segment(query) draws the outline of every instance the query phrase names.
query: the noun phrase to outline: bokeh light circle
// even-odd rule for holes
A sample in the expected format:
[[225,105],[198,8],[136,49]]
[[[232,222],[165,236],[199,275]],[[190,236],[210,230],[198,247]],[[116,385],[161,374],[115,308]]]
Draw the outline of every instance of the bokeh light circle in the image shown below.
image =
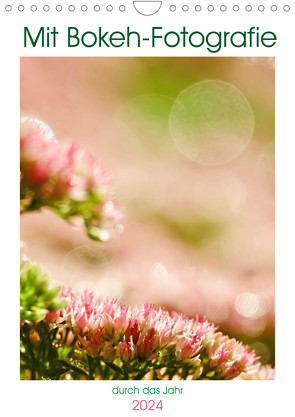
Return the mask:
[[128,141],[132,141],[134,146],[139,146],[146,151],[147,150],[155,152],[162,150],[163,146],[170,145],[171,142],[169,130],[169,119],[173,103],[173,99],[167,96],[155,94],[147,94],[138,96],[137,96],[123,103],[117,111],[116,114],[117,124],[119,121],[121,134]]
[[70,285],[74,286],[81,281],[82,283],[85,279],[86,276],[89,282],[96,284],[103,277],[109,266],[108,261],[106,257],[103,252],[97,249],[95,250],[91,247],[87,245],[81,245],[70,250],[64,257],[60,265],[60,274],[65,280],[70,279]]
[[260,342],[255,342],[250,346],[251,348],[251,350],[255,350],[256,355],[260,357],[260,362],[265,365],[271,360],[271,352],[269,347],[267,344]]
[[238,296],[235,302],[235,307],[238,313],[242,316],[255,319],[262,317],[267,311],[267,306],[266,302],[263,297],[259,294],[247,292],[244,292]]
[[207,80],[193,85],[182,91],[175,101],[171,111],[169,123],[170,131],[171,135],[178,150],[189,159],[204,165],[219,165],[230,161],[238,156],[247,146],[252,137],[254,128],[254,117],[252,109],[244,95],[234,86],[226,82],[215,80]]

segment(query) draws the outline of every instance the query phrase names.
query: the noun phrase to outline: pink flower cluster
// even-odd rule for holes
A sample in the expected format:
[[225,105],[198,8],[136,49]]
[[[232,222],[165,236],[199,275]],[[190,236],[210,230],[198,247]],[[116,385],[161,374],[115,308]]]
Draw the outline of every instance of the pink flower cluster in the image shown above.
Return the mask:
[[144,362],[152,363],[155,369],[174,369],[176,376],[179,369],[187,369],[186,377],[197,379],[232,379],[243,373],[254,372],[259,369],[259,363],[254,351],[249,351],[249,347],[216,331],[216,326],[206,320],[192,319],[180,314],[170,314],[166,311],[145,303],[141,308],[132,309],[128,306],[122,305],[115,300],[95,300],[92,293],[85,292],[79,296],[67,289],[63,289],[62,295],[68,297],[69,302],[66,308],[45,318],[54,326],[68,327],[72,330],[79,343],[81,349],[86,351],[92,357],[99,357],[109,363],[119,360],[130,368]]
[[260,365],[259,367],[252,372],[244,373],[240,375],[235,379],[250,380],[274,380],[275,378],[275,369],[273,368],[269,365]]
[[99,240],[108,240],[110,227],[120,218],[120,213],[116,205],[110,197],[110,192],[107,185],[109,180],[109,176],[101,168],[93,157],[71,143],[59,143],[56,137],[49,127],[37,119],[25,117],[21,119],[20,146],[21,190],[21,211],[35,210],[45,206],[49,207],[62,217],[68,219],[72,219],[78,216],[84,219],[89,235],[93,238]]
[[254,372],[258,365],[254,362],[258,359],[255,355],[255,351],[249,351],[249,346],[246,346],[239,342],[226,336],[219,332],[209,342],[209,364],[211,368],[217,367],[220,371],[220,376],[226,379],[232,379],[244,372]]

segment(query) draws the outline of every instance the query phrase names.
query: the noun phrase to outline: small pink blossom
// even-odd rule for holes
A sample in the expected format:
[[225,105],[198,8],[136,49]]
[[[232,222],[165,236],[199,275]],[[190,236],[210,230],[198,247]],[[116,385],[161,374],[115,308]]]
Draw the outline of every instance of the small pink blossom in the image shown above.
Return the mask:
[[90,320],[87,314],[85,307],[83,306],[76,316],[74,321],[73,324],[73,328],[76,334],[77,333],[83,335],[87,332]]
[[241,373],[236,379],[247,380],[274,380],[275,378],[275,369],[273,368],[269,365],[259,365],[255,370],[249,371],[245,373]]
[[155,331],[152,327],[144,334],[139,338],[137,350],[138,357],[141,359],[146,359],[150,358],[153,351],[156,345],[156,335]]
[[132,341],[131,340],[136,344],[139,338],[140,332],[138,322],[136,319],[132,325],[131,320],[129,320],[129,324],[125,332],[124,338],[128,341]]
[[128,342],[127,343],[126,339],[124,335],[123,341],[118,343],[117,350],[117,355],[121,358],[123,362],[127,362],[133,359],[135,355],[135,351],[133,342],[131,336],[131,340]]
[[177,360],[184,360],[190,359],[195,357],[201,348],[201,338],[196,335],[186,335],[184,334],[178,338],[176,345],[176,356]]

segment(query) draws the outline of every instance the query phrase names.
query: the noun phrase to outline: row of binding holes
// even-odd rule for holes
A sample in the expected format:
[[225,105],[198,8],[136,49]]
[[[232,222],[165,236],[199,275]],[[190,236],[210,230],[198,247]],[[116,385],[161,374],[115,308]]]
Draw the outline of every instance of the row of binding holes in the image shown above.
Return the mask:
[[[69,5],[68,10],[73,13],[77,8],[73,5]],[[250,5],[246,5],[245,10],[250,13],[254,8]],[[272,5],[270,8],[271,11],[275,12],[279,9],[277,5]],[[264,5],[258,5],[258,11],[262,12],[266,10]],[[12,5],[6,5],[4,9],[8,12],[12,11]],[[29,9],[33,12],[37,11],[37,5],[31,5]],[[46,12],[50,11],[50,5],[44,5],[42,9]],[[107,5],[105,9],[109,12],[113,11],[113,5]],[[189,11],[189,5],[183,5],[181,9],[185,12]],[[207,10],[212,13],[215,9],[213,5],[208,5]],[[290,5],[284,5],[282,9],[286,12],[290,11]],[[57,5],[54,9],[59,12],[63,10],[63,6]],[[238,12],[241,6],[235,5],[232,7],[233,11]],[[126,9],[125,5],[119,5],[119,11],[124,12]],[[200,12],[203,8],[199,5],[195,5],[195,11]],[[89,9],[87,5],[82,5],[81,8],[82,11],[85,12]],[[97,12],[101,9],[99,5],[94,5],[93,8],[94,11]],[[224,12],[228,9],[226,5],[221,5],[220,8],[221,11]],[[26,8],[22,5],[18,5],[18,11],[22,12]],[[177,9],[175,5],[171,5],[169,8],[170,11],[173,12]]]
[[[272,12],[276,12],[278,10],[278,6],[277,5],[273,5],[269,8]],[[244,9],[248,12],[251,12],[254,8],[250,5],[246,5]],[[229,8],[225,5],[221,5],[220,7],[220,11],[225,12]],[[207,9],[209,12],[213,12],[215,9],[213,5],[209,5],[208,4]],[[233,11],[238,12],[241,8],[240,6],[236,5],[232,6]],[[283,9],[286,13],[290,11],[290,7],[289,5],[285,5],[284,4]],[[171,5],[168,9],[172,12],[175,12],[177,8],[176,7],[175,5]],[[185,12],[189,11],[189,6],[187,5],[183,5],[181,9]],[[264,5],[259,5],[258,7],[258,11],[262,12],[266,9]],[[202,9],[201,5],[197,5],[194,7],[195,11],[200,12]]]
[[[74,12],[77,8],[73,5],[69,5],[67,9],[71,12]],[[55,8],[56,12],[60,12],[63,10],[63,6],[59,5],[58,4]],[[101,7],[98,5],[94,5],[92,9],[96,12],[100,11]],[[51,10],[49,5],[44,5],[43,7],[43,11],[47,12]],[[8,12],[12,11],[12,6],[10,5],[6,5],[4,9]],[[89,9],[87,5],[82,5],[81,7],[81,11],[85,12]],[[111,5],[107,5],[105,9],[109,12],[113,11],[113,6]],[[125,5],[120,5],[119,7],[119,11],[123,12],[127,9]],[[24,5],[19,5],[17,9],[19,10],[17,11],[23,12],[25,9]],[[38,9],[36,5],[31,5],[30,8],[31,11],[34,12]]]

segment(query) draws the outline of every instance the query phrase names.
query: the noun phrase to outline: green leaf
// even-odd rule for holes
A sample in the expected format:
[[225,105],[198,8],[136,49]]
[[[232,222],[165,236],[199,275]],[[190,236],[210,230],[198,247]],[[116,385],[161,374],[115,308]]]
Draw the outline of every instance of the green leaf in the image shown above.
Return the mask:
[[43,301],[47,301],[52,300],[59,295],[61,288],[62,287],[58,285],[58,286],[53,287],[48,290],[39,297],[39,299]]
[[114,364],[109,362],[105,362],[106,365],[116,372],[121,373],[119,374],[123,375],[123,370],[118,366]]
[[96,227],[92,226],[88,226],[90,227],[87,227],[87,233],[90,238],[97,241],[101,241],[100,236],[100,229]]
[[71,346],[63,346],[65,347],[61,347],[57,348],[58,358],[61,360],[65,360],[70,352],[71,352],[72,348]]
[[52,301],[47,307],[48,310],[51,311],[56,311],[66,307],[68,302],[67,301],[65,298],[58,298]]
[[31,321],[35,321],[37,322],[43,320],[48,312],[49,311],[45,308],[41,308],[33,306],[31,310],[32,312],[32,314]]
[[64,366],[69,370],[73,370],[74,371],[82,374],[88,376],[88,372],[85,369],[82,363],[78,363],[77,361],[73,362],[71,362],[67,360],[58,360],[57,363],[59,363]]
[[63,367],[49,367],[51,368],[47,368],[43,373],[43,376],[46,377],[51,378],[55,378],[59,377],[63,374],[69,371],[69,368]]
[[36,281],[35,286],[35,292],[37,295],[41,295],[45,293],[46,293],[47,290],[49,285],[49,278],[46,274],[42,274],[41,270],[40,273],[40,275]]
[[37,309],[36,308],[34,312],[33,309],[35,307],[32,307],[32,310],[24,310],[20,312],[20,319],[29,321],[30,322],[36,322],[40,321],[44,319],[48,311],[47,310]]

